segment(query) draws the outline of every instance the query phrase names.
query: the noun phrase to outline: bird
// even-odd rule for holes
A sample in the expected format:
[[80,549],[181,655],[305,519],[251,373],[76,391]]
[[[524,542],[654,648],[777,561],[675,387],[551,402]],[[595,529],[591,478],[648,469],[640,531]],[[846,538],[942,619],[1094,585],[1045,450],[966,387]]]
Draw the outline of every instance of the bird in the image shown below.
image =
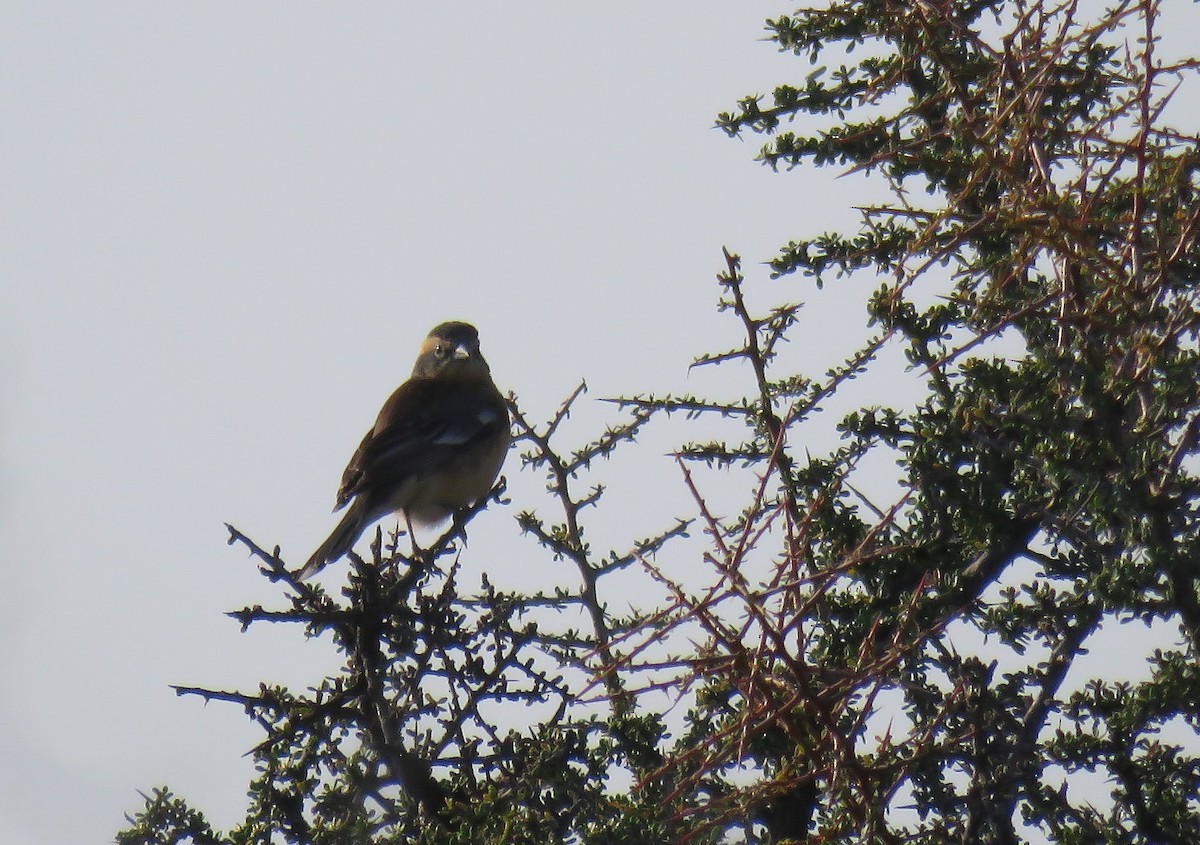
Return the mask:
[[435,526],[449,516],[488,495],[497,478],[511,442],[509,406],[492,380],[490,369],[480,351],[478,330],[469,323],[449,320],[434,327],[423,342],[410,377],[390,395],[344,471],[333,512],[349,507],[339,524],[296,574],[298,580],[306,579],[348,552],[368,526],[391,512],[404,516],[411,535],[413,523],[424,527]]

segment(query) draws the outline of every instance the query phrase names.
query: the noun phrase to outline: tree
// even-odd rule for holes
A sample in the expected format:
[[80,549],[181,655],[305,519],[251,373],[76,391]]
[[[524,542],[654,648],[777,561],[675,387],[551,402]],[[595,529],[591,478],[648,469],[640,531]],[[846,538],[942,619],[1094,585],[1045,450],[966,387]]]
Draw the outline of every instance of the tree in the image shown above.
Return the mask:
[[[562,517],[521,513],[524,531],[578,574],[576,590],[544,594],[460,593],[451,561],[460,528],[413,557],[379,539],[340,599],[290,579],[282,560],[231,528],[282,588],[285,610],[240,610],[243,626],[284,620],[336,641],[347,662],[308,695],[266,686],[253,693],[181,690],[242,705],[264,730],[246,823],[222,836],[168,790],[155,791],[119,841],[470,842],[1194,842],[1200,823],[1200,461],[1197,227],[1200,223],[1200,137],[1168,126],[1172,93],[1196,72],[1194,60],[1163,63],[1156,44],[1159,4],[1125,2],[1088,20],[1077,3],[864,0],[770,20],[771,39],[814,69],[803,84],[744,99],[717,121],[729,134],[763,133],[762,161],[774,168],[833,166],[874,174],[888,199],[863,207],[861,228],[789,243],[770,265],[790,301],[806,290],[811,306],[752,304],[772,292],[744,279],[738,258],[727,253],[719,302],[746,334],[738,348],[701,355],[697,364],[744,368],[751,386],[737,402],[686,395],[622,398],[623,420],[580,449],[559,447],[559,427],[579,392],[550,421],[535,424],[513,405],[524,463],[547,476]],[[598,458],[631,444],[645,425],[666,418],[705,439],[680,446],[679,463],[697,504],[695,517],[601,557],[585,541],[585,521],[604,488],[583,488]],[[790,365],[784,348],[819,314],[823,283],[864,289],[866,335],[840,366],[817,378]],[[918,390],[910,407],[844,401],[857,379],[893,369],[902,357]],[[607,610],[603,586],[636,566],[671,598],[626,618]],[[1144,658],[1101,668],[1086,649],[1116,629],[1146,630]],[[809,455],[806,445],[838,407],[839,446]],[[734,517],[718,516],[710,492],[742,484],[747,493]],[[816,67],[834,46],[846,47],[850,65]],[[693,558],[687,580],[663,564],[677,554]],[[687,704],[683,720],[663,700]]]

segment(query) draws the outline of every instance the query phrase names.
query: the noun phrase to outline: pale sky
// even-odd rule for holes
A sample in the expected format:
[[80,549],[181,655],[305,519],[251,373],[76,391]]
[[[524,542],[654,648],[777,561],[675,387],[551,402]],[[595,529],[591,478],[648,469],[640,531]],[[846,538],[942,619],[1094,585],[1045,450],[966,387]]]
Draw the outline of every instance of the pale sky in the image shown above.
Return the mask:
[[[225,545],[225,520],[301,563],[335,522],[329,512],[343,465],[387,394],[407,375],[420,340],[432,325],[450,317],[476,322],[498,383],[543,417],[584,378],[594,397],[682,386],[691,357],[737,337],[733,323],[715,316],[713,279],[724,243],[758,263],[824,217],[812,193],[829,175],[774,176],[752,160],[759,141],[733,142],[711,126],[718,111],[803,69],[761,40],[763,18],[787,9],[776,2],[462,3],[5,3],[0,6],[0,111],[4,173],[0,303],[0,523],[6,582],[0,613],[4,683],[0,690],[0,838],[13,845],[106,842],[140,804],[136,791],[169,782],[224,830],[241,818],[251,763],[241,755],[262,737],[239,710],[175,697],[169,683],[253,687],[261,679],[311,683],[332,659],[291,631],[240,632],[224,611],[277,598],[242,550]],[[542,485],[510,455],[514,505],[481,516],[472,537],[493,533],[528,557],[539,556],[516,531],[513,516]],[[643,536],[667,520],[664,512],[629,530]],[[592,401],[597,422],[611,411]]]
[[[224,612],[278,598],[241,549],[226,546],[226,520],[299,566],[334,523],[329,511],[342,467],[388,393],[406,377],[422,336],[445,318],[475,322],[498,384],[543,418],[584,378],[593,397],[574,423],[580,439],[595,435],[613,412],[594,397],[721,386],[716,376],[686,372],[693,356],[738,343],[735,323],[714,310],[722,244],[744,255],[747,272],[772,296],[762,265],[785,241],[855,222],[862,182],[808,170],[775,175],[752,160],[761,140],[731,141],[711,125],[738,97],[804,78],[809,68],[763,41],[762,19],[791,9],[780,2],[448,3],[0,2],[0,113],[4,184],[0,198],[0,527],[6,583],[1,600],[0,839],[13,845],[107,842],[141,803],[136,791],[168,783],[224,831],[242,818],[251,763],[242,756],[262,736],[236,707],[176,698],[169,683],[251,688],[261,680],[313,683],[332,659],[291,630],[240,631]],[[648,451],[636,484],[616,488],[618,542],[653,532],[689,504],[665,457],[671,435]],[[506,470],[514,504],[484,513],[472,526],[471,548],[511,548],[514,561],[539,556],[514,527],[517,510],[538,505],[542,483],[511,455]],[[841,325],[825,316],[805,329],[805,359],[831,365],[862,330],[858,313]],[[808,286],[782,290],[779,299],[808,299]]]

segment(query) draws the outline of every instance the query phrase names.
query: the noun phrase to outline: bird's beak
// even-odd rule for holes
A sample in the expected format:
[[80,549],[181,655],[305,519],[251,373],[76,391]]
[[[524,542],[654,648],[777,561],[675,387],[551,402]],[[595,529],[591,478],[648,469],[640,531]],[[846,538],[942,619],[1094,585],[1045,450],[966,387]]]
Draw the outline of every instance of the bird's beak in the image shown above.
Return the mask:
[[453,352],[453,358],[460,360],[470,358],[470,350],[466,344],[456,346]]

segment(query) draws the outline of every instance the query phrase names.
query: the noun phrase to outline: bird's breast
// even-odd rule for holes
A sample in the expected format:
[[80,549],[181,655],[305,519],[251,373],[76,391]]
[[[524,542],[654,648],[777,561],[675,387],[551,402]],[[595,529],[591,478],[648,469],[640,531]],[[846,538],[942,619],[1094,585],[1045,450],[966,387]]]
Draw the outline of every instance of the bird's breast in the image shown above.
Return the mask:
[[505,437],[481,450],[475,450],[414,479],[402,486],[402,501],[394,501],[394,508],[405,512],[410,520],[421,526],[429,526],[442,522],[456,511],[481,499],[489,493],[498,475],[509,446],[509,439]]

